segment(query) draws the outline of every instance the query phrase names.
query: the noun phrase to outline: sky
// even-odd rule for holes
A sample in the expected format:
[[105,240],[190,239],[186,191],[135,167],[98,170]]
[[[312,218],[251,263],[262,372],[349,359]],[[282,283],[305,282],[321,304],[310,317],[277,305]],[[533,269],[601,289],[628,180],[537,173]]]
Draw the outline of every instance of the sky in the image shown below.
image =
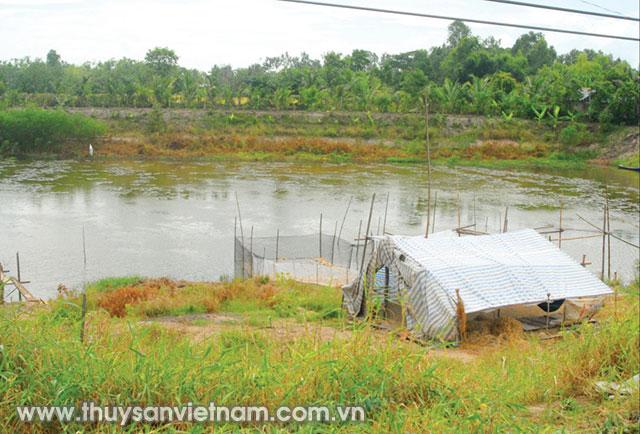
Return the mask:
[[[78,64],[125,57],[141,60],[148,49],[158,46],[166,46],[176,51],[182,66],[206,70],[215,65],[247,66],[284,53],[295,55],[305,52],[317,59],[330,50],[348,54],[355,48],[390,54],[442,45],[446,39],[449,21],[328,8],[268,0],[0,0],[0,60],[28,57],[44,58],[49,49],[55,49],[66,62]],[[638,22],[609,19],[490,2],[483,0],[326,0],[331,2],[468,18],[482,19],[638,37],[640,31]],[[638,68],[640,48],[638,42],[553,33],[545,33],[547,40],[561,54],[575,48],[600,50],[626,60]],[[638,0],[524,0],[528,2],[607,13],[603,8],[628,16],[638,17],[640,13]],[[526,30],[477,24],[468,24],[473,33],[483,37],[493,36],[509,47]]]

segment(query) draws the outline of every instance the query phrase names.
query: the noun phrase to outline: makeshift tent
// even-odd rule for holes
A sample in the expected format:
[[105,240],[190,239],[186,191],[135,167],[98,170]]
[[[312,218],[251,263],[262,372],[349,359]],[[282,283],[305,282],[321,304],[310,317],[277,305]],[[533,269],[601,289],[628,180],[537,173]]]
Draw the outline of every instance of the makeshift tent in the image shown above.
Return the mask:
[[357,317],[366,314],[366,296],[383,296],[383,304],[396,303],[401,306],[403,319],[407,327],[421,337],[455,340],[459,338],[456,310],[458,300],[457,289],[468,320],[483,315],[503,315],[532,321],[541,316],[558,321],[569,321],[587,317],[602,304],[602,296],[612,293],[611,289],[534,230],[526,229],[502,234],[460,237],[454,232],[439,233],[429,237],[386,236],[373,238],[369,260],[355,281],[343,287],[344,305],[351,316]]

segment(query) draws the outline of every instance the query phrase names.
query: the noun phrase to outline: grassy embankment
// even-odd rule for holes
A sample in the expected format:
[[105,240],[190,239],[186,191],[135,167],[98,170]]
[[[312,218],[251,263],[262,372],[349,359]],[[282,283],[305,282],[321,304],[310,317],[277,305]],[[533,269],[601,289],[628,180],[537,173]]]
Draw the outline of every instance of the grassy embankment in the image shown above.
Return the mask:
[[[484,432],[493,431],[546,432],[561,430],[580,432],[630,432],[636,429],[640,414],[638,393],[609,399],[594,390],[594,380],[622,381],[639,372],[639,340],[638,289],[634,286],[618,299],[616,313],[611,302],[599,315],[599,325],[585,324],[572,331],[561,331],[558,339],[542,340],[540,334],[471,337],[461,348],[428,348],[400,339],[396,335],[375,329],[370,322],[351,324],[341,314],[339,290],[285,281],[254,280],[226,283],[178,283],[162,279],[147,281],[133,278],[104,280],[88,287],[87,344],[79,344],[80,299],[72,293],[40,308],[22,309],[11,306],[0,309],[3,348],[0,353],[0,427],[11,432],[58,431],[58,424],[26,426],[16,420],[15,405],[79,405],[84,399],[103,404],[167,405],[192,402],[237,405],[265,405],[272,409],[281,405],[362,405],[368,410],[366,423],[244,426],[247,430],[277,431],[295,429],[305,432]],[[70,431],[86,429],[104,432],[117,429],[112,426],[83,426],[72,424],[64,428]],[[154,427],[155,432],[173,432],[195,428],[184,425]],[[125,427],[125,431],[138,432],[140,425]],[[227,425],[222,431],[236,431],[239,426]],[[199,426],[195,432],[209,430],[212,426]]]
[[[418,163],[426,161],[423,116],[417,114],[315,113],[293,112],[235,113],[188,110],[124,110],[87,109],[97,120],[87,118],[86,134],[72,134],[69,140],[60,139],[56,145],[31,147],[32,137],[47,131],[39,127],[30,135],[20,134],[17,141],[3,132],[12,130],[16,124],[9,124],[0,117],[0,137],[4,138],[4,153],[28,154],[48,152],[64,157],[84,157],[87,153],[87,142],[102,137],[96,145],[97,158],[163,158],[261,160],[299,160],[306,161]],[[622,128],[607,132],[580,124],[562,125],[554,128],[545,124],[526,120],[433,115],[431,121],[432,160],[436,163],[498,167],[584,167],[590,159],[608,155],[616,139],[638,130]],[[28,110],[29,116],[42,120],[48,113],[38,110]],[[52,123],[59,123],[60,112],[50,112]],[[34,141],[53,141],[56,136],[47,135]],[[3,112],[4,119],[16,117],[18,112]],[[75,114],[74,120],[83,119]]]

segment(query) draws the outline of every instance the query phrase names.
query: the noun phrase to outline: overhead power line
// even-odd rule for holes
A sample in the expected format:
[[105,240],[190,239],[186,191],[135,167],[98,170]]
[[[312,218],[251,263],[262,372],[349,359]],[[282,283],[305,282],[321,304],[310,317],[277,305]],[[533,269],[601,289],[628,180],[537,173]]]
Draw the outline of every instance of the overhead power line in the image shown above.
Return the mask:
[[607,11],[618,15],[620,16],[624,15],[621,12],[604,7],[596,3],[585,0],[579,0],[580,2],[588,5],[593,6],[599,9]]
[[518,1],[508,0],[483,0],[485,1],[521,6],[544,9],[587,15],[623,20],[626,20],[640,22],[639,18],[617,15],[589,11],[583,10],[566,8],[555,6],[530,3]]
[[607,34],[603,34],[547,27],[518,24],[475,19],[446,16],[413,12],[384,9],[350,5],[302,0],[277,0],[277,1],[329,7],[392,14],[445,20],[450,21],[460,20],[465,22],[499,26],[551,32],[579,35],[613,39],[626,40],[638,42],[640,39],[632,37]]

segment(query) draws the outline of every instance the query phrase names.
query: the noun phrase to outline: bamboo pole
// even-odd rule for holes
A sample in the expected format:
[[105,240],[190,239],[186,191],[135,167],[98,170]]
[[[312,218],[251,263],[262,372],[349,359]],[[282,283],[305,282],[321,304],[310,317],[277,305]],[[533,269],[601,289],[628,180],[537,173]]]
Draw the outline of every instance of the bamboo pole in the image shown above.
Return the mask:
[[[459,188],[458,186],[457,193],[457,228],[460,228],[461,226],[461,211],[460,206],[461,208],[460,199],[460,193]],[[457,183],[457,177],[456,179],[456,185]],[[458,235],[459,236],[460,236],[459,232]]]
[[82,294],[81,319],[80,338],[81,343],[84,343],[85,328],[86,318],[87,302],[86,291],[86,279],[87,257],[86,252],[85,229],[83,225],[82,230],[82,236],[83,258],[83,281],[82,285],[83,289]]
[[610,209],[609,205],[608,196],[607,197],[607,206],[606,204],[607,212],[607,256],[608,260],[607,269],[607,274],[608,280],[611,280],[611,239],[610,232],[611,234],[610,221]]
[[235,267],[237,259],[237,216],[234,216],[234,238],[233,242],[234,262],[234,277],[238,278],[235,274]]
[[387,193],[384,216],[382,233],[383,237],[386,233],[386,227],[388,210],[389,200],[389,193]]
[[473,198],[473,223],[475,229],[476,227],[476,194],[474,191]]
[[370,228],[371,220],[374,206],[375,198],[375,193],[373,193],[371,203],[370,210],[368,218],[367,227],[365,233],[365,237],[362,256],[360,271],[364,270],[364,264],[366,256],[366,251],[368,243],[369,236],[368,236]]
[[361,234],[362,224],[362,218],[359,223],[357,239],[356,240],[356,259],[355,257],[356,265],[356,270],[359,276],[359,274],[360,270],[358,264],[359,246]]
[[331,265],[335,264],[334,263],[334,252],[336,240],[337,224],[338,224],[337,220],[336,220],[334,228],[333,238],[332,238],[331,257]]
[[561,201],[560,205],[559,216],[559,228],[558,243],[558,247],[561,248],[562,246],[562,234],[563,230],[562,226],[563,220],[563,205]]
[[[351,196],[349,200],[348,205],[346,209],[345,213],[342,220],[338,236],[338,239],[340,239],[347,216],[353,199],[353,196]],[[386,218],[386,213],[385,216]]]
[[319,264],[322,259],[322,228],[323,216],[321,212],[320,214],[319,231],[319,257],[317,262],[316,263],[316,284],[319,284]]
[[[20,259],[19,252],[16,252],[16,256],[17,274],[17,280],[22,283],[21,274]],[[22,300],[22,294],[19,290],[18,292],[18,298],[21,303]]]
[[345,284],[348,284],[349,282],[349,272],[352,262],[353,249],[353,245],[351,244],[350,244],[348,264],[346,268],[346,277]]
[[432,228],[431,232],[434,233],[435,233],[435,225],[436,219],[437,203],[438,193],[436,190],[435,195],[434,202],[433,215],[432,224]]
[[603,214],[603,218],[602,239],[602,250],[601,273],[601,280],[603,280],[604,282],[605,276],[605,256],[606,228],[606,224],[607,212],[606,205],[605,203]]
[[508,213],[509,207],[507,206],[505,210],[504,221],[503,233],[506,233],[508,230]]
[[322,229],[323,217],[322,213],[320,213],[319,228],[319,257],[322,258]]
[[424,100],[425,108],[425,136],[427,156],[427,221],[426,225],[425,238],[429,237],[431,198],[431,154],[430,149],[429,126],[429,103],[428,94],[425,94]]
[[550,297],[550,293],[547,293],[547,299],[546,303],[547,307],[546,312],[546,327],[547,331],[549,329],[550,313],[550,303],[551,305]]
[[4,291],[5,283],[5,278],[4,271],[2,263],[0,263],[0,305],[4,305],[4,295],[5,297]]
[[251,257],[250,268],[250,276],[248,277],[253,277],[254,275],[254,265],[253,267],[254,261],[253,242],[253,236],[254,228],[252,224],[250,232],[250,253]]

